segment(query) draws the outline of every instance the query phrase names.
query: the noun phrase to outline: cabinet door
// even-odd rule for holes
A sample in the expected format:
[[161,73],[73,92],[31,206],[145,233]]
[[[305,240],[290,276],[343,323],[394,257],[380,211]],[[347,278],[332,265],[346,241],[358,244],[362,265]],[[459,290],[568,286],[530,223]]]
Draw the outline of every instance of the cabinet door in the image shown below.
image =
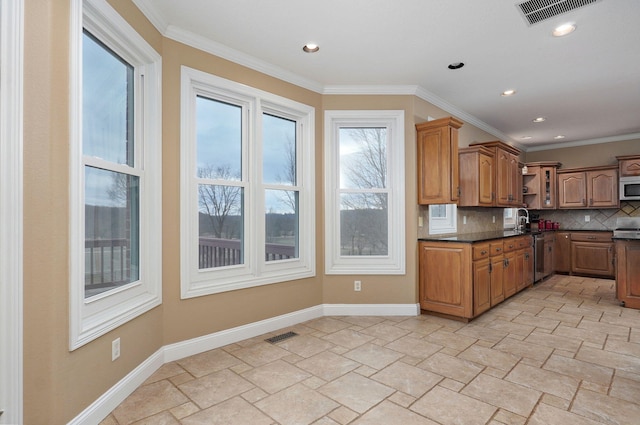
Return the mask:
[[556,236],[555,248],[555,253],[554,257],[555,263],[555,271],[561,273],[571,273],[571,258],[570,254],[571,244],[570,232],[558,232]]
[[556,209],[557,201],[556,167],[542,167],[540,174],[540,208],[545,209]]
[[512,202],[512,195],[511,191],[513,186],[511,182],[514,176],[512,166],[512,154],[501,149],[497,149],[496,152],[496,206],[510,206]]
[[504,266],[503,279],[504,297],[505,299],[515,294],[517,285],[518,273],[518,267],[516,259],[516,251],[508,253],[504,254]]
[[489,259],[483,259],[485,260],[474,261],[473,266],[474,305],[473,314],[476,316],[488,310],[491,306],[491,282],[490,263]]
[[602,170],[587,172],[587,190],[589,207],[599,208],[608,207],[617,207],[619,204],[618,181],[618,175],[617,170]]
[[495,172],[494,165],[494,157],[492,156],[481,153],[479,156],[479,197],[479,204],[488,206],[493,205],[495,195],[494,190],[494,176]]
[[534,283],[534,266],[535,268],[534,259],[534,251],[532,245],[524,250],[525,251],[524,256],[524,276],[523,287],[519,288],[519,290],[526,288]]
[[640,309],[640,242],[634,241],[616,241],[615,245],[616,247],[617,269],[616,275],[617,297],[626,307]]
[[472,266],[471,257],[471,245],[467,244],[427,242],[420,242],[419,247],[420,251],[419,262],[419,299],[421,309],[468,318],[473,317],[473,299],[471,273]]
[[614,277],[613,252],[614,247],[613,243],[591,242],[571,241],[571,261],[572,265],[571,269],[573,273],[582,274]]
[[491,257],[490,261],[491,265],[491,281],[490,285],[491,289],[491,307],[501,302],[505,299],[504,294],[503,282],[504,264],[504,257],[501,255],[495,257]]
[[416,125],[417,133],[418,181],[418,203],[424,205],[433,204],[456,203],[458,199],[459,184],[458,129],[463,123],[452,118],[446,118]]
[[566,173],[558,174],[558,190],[559,208],[581,208],[587,206],[586,179],[586,174],[583,172],[578,172],[576,173]]

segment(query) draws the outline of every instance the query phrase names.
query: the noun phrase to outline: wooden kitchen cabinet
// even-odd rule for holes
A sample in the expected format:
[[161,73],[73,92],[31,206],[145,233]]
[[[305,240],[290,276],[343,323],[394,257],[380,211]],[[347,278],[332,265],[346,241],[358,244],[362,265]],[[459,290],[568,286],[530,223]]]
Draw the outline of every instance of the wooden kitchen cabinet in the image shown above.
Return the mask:
[[571,232],[556,232],[555,251],[555,265],[554,270],[558,273],[565,273],[569,274],[571,271]]
[[462,121],[452,117],[448,117],[423,123],[416,125],[417,135],[417,168],[418,204],[424,205],[457,203],[460,189],[459,184],[458,130],[463,125]]
[[617,265],[616,270],[616,291],[618,300],[624,303],[625,307],[640,309],[640,241],[615,240]]
[[459,161],[460,195],[458,206],[493,206],[495,199],[495,151],[480,145],[459,149]]
[[618,156],[616,157],[619,162],[619,173],[620,177],[631,177],[640,176],[640,155],[629,155],[627,156]]
[[[506,207],[518,207],[522,206],[522,163],[519,162],[520,151],[516,148],[500,141],[472,143],[469,148],[483,147],[492,152],[494,157],[493,164],[494,173],[493,176],[493,193],[491,206]],[[478,184],[472,179],[466,179],[466,183]],[[474,206],[486,206],[479,203]],[[479,176],[476,180],[480,181]],[[460,189],[464,191],[465,187]]]
[[527,173],[523,175],[523,191],[523,199],[527,208],[539,210],[546,209],[557,209],[557,181],[556,170],[562,165],[558,162],[536,162],[534,163],[527,163]]
[[614,250],[614,245],[611,232],[573,232],[571,235],[571,273],[589,275],[593,275],[607,277],[615,277]]
[[604,167],[594,167],[579,169],[563,170],[559,170],[557,174],[558,182],[558,190],[559,208],[619,208],[618,179],[618,166],[606,166]]

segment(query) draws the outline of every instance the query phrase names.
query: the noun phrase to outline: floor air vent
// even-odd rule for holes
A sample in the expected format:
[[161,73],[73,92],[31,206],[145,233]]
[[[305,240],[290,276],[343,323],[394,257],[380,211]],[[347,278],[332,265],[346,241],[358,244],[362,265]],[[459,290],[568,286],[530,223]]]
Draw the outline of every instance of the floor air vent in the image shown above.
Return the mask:
[[293,332],[286,332],[286,333],[278,335],[275,336],[267,339],[265,341],[273,344],[298,335],[297,333]]
[[529,0],[516,5],[530,26],[548,19],[576,9],[581,7],[600,2],[601,0]]

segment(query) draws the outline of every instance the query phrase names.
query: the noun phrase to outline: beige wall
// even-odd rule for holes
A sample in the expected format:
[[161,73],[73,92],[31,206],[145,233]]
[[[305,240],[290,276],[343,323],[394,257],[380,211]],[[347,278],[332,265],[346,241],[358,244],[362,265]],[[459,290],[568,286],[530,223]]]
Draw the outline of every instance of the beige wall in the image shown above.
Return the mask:
[[531,152],[526,152],[526,162],[549,161],[556,161],[561,162],[563,168],[589,167],[603,165],[613,165],[617,164],[616,156],[640,154],[640,139],[614,142],[555,149],[544,150]]
[[[438,118],[450,115],[415,96],[323,96],[180,44],[162,37],[129,0],[110,0],[112,4],[163,56],[163,304],[115,330],[72,352],[68,351],[69,329],[69,258],[68,254],[69,208],[69,73],[69,0],[30,0],[25,2],[24,221],[24,404],[25,424],[67,423],[162,346],[325,303],[417,303],[416,245],[418,208],[416,202],[415,123],[425,121],[428,116]],[[184,300],[180,300],[179,251],[179,81],[182,64],[305,103],[316,108],[316,257],[317,277]],[[324,109],[404,109],[405,113],[406,274],[401,276],[328,276],[324,274],[323,113]],[[496,139],[487,133],[467,124],[460,130],[460,145]],[[111,340],[121,337],[122,356],[113,363],[110,358]],[[362,292],[353,292],[353,281],[356,277],[363,282]],[[626,142],[617,154],[629,154],[634,142]]]

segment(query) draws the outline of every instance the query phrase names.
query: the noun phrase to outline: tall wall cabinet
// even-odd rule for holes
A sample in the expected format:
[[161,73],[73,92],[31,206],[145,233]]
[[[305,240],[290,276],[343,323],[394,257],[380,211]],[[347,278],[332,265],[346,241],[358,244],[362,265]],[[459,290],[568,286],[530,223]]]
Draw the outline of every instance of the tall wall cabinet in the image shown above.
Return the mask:
[[558,162],[535,162],[533,163],[527,163],[527,173],[523,174],[523,202],[527,208],[539,210],[550,209],[557,209],[557,183],[556,170],[562,165]]
[[460,189],[459,182],[458,129],[464,124],[461,120],[451,117],[426,122],[416,125],[417,137],[417,154],[418,204],[424,205],[435,204],[446,204],[457,203]]

